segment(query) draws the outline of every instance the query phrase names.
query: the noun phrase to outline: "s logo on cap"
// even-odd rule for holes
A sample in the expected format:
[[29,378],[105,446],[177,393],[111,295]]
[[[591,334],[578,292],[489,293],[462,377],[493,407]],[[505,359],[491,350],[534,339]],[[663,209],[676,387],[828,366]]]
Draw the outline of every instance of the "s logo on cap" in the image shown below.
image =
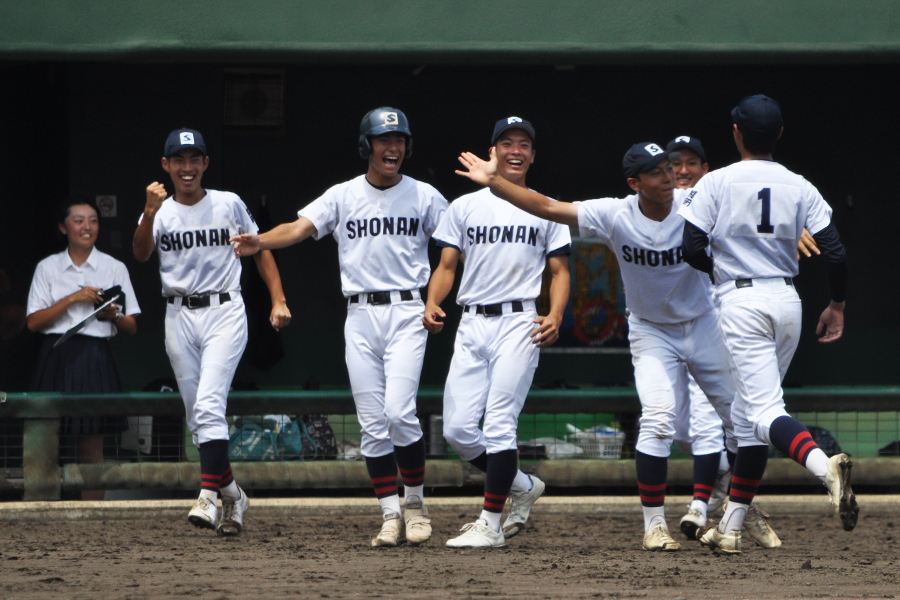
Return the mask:
[[650,144],[644,147],[644,148],[651,156],[655,156],[660,154],[664,152],[660,147],[655,144]]
[[396,112],[386,112],[384,115],[384,126],[391,126],[398,125],[398,118]]
[[189,132],[182,132],[180,135],[180,141],[182,145],[194,145],[195,142],[193,133]]
[[511,117],[507,119],[507,123],[510,124],[516,123],[520,123],[524,120],[518,117]]
[[680,143],[690,143],[691,139],[690,137],[686,136],[680,136],[675,139],[675,142]]

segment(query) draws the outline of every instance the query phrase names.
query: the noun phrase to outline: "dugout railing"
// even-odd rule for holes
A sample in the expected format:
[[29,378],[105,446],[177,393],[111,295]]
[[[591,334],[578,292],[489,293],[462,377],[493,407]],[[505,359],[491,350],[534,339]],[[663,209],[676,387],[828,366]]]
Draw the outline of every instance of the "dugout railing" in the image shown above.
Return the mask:
[[[97,395],[50,393],[0,393],[0,442],[7,458],[17,452],[3,436],[3,426],[21,419],[20,468],[0,468],[0,491],[23,488],[24,500],[58,500],[62,490],[143,489],[194,490],[199,480],[199,465],[181,447],[175,459],[162,460],[136,455],[131,462],[118,461],[105,464],[60,463],[59,418],[66,416],[151,416],[183,419],[183,406],[178,393],[135,392]],[[632,487],[636,481],[632,457],[634,430],[640,406],[634,389],[531,390],[520,421],[520,453],[524,469],[536,474],[553,487]],[[900,486],[900,387],[831,388],[787,389],[784,395],[788,410],[807,425],[826,430],[855,460],[854,481],[857,485]],[[277,460],[234,462],[235,475],[247,489],[307,489],[365,488],[370,484],[363,461],[356,460]],[[232,392],[229,396],[228,415],[305,414],[345,415],[349,420],[356,413],[349,390],[307,391],[274,391]],[[548,416],[550,435],[574,443],[559,431],[570,424],[589,431],[595,425],[624,429],[626,441],[619,460],[595,458],[590,452],[561,458],[537,453],[524,427],[547,430]],[[445,454],[430,450],[427,486],[454,487],[480,484],[482,475],[456,457],[433,458]],[[785,458],[770,459],[764,484],[808,486],[816,483],[812,476]],[[441,415],[442,390],[420,390],[417,409],[427,435],[432,415]],[[691,460],[671,460],[669,470],[669,485],[690,485],[693,470]]]

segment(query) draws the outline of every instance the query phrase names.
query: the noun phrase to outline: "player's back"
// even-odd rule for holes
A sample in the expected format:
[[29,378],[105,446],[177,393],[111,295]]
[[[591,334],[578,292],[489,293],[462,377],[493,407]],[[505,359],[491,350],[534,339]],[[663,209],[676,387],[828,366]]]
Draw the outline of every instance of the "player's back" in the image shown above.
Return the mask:
[[[830,223],[831,210],[814,187],[804,178],[776,162],[764,160],[744,160],[710,173],[703,178],[684,200],[684,206],[709,226],[710,246],[714,262],[714,276],[717,283],[734,279],[757,278],[793,277],[798,274],[797,243],[804,227],[815,234]],[[708,194],[713,202],[703,202],[703,214],[699,214],[691,204],[697,195]]]

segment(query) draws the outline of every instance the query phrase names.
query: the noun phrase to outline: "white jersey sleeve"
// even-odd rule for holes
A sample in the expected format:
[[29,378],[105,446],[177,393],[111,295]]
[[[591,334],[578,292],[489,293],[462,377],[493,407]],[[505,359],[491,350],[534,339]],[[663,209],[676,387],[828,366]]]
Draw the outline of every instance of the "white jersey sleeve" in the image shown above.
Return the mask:
[[807,181],[804,191],[804,197],[807,204],[807,214],[805,226],[812,235],[817,234],[831,223],[832,215],[832,210],[817,189]]
[[309,204],[298,212],[298,217],[304,217],[310,220],[316,229],[315,239],[320,240],[329,235],[337,228],[340,221],[339,206],[337,199],[337,185],[327,190],[324,194]]
[[625,201],[620,199],[605,198],[581,202],[577,202],[579,232],[582,237],[599,237],[605,244],[610,245],[616,215]]
[[452,247],[462,252],[464,247],[462,224],[460,209],[461,204],[457,202],[453,202],[449,207],[444,214],[433,234],[433,238],[438,245],[444,247]]

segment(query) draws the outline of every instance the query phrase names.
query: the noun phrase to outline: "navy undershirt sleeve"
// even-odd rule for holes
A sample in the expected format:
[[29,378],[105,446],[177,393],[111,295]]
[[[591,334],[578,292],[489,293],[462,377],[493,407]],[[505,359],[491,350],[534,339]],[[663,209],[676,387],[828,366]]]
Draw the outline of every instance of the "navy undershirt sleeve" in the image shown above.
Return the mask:
[[845,248],[841,242],[838,232],[834,224],[830,223],[827,227],[812,236],[820,250],[827,266],[831,297],[834,302],[841,302],[845,301],[848,276],[848,260]]
[[685,261],[692,267],[705,273],[711,273],[713,269],[713,260],[707,253],[705,249],[709,246],[709,240],[708,235],[690,222],[686,220],[683,235],[683,244],[682,248]]

